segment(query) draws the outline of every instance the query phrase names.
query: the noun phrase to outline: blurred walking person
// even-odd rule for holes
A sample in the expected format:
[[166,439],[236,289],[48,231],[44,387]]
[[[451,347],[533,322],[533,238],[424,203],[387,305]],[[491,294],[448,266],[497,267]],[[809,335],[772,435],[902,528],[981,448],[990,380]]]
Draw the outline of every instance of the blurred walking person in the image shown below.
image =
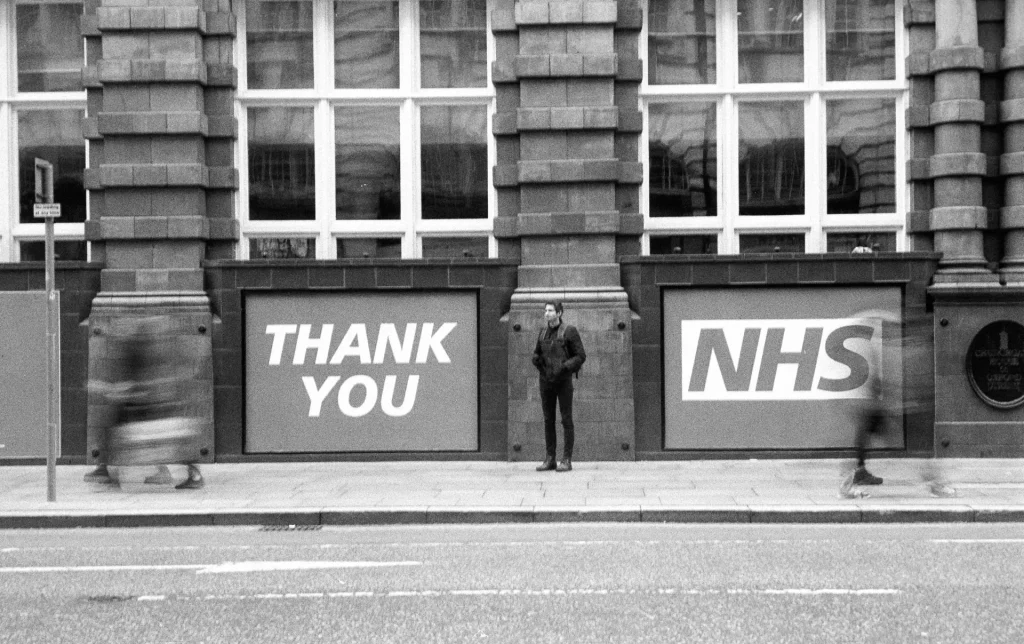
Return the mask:
[[[870,496],[863,486],[882,485],[884,480],[866,469],[867,451],[873,439],[884,434],[889,419],[905,416],[912,424],[931,408],[933,400],[930,374],[931,370],[930,318],[923,314],[908,313],[905,323],[889,311],[871,310],[855,314],[856,318],[881,320],[882,337],[869,343],[868,360],[868,397],[857,402],[855,417],[855,463],[853,469],[845,476],[840,488],[840,498],[860,498]],[[941,470],[932,456],[922,462],[920,475],[930,495],[938,497],[956,497],[956,490],[944,482]],[[884,365],[887,352],[902,350],[903,378],[886,377]],[[902,408],[893,408],[893,402],[901,399],[902,392]]]

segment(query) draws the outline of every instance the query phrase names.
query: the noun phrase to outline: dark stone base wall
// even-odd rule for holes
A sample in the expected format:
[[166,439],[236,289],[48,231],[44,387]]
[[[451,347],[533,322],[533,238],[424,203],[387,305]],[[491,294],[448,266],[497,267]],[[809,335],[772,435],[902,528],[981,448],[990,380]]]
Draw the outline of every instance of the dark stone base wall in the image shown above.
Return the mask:
[[[56,267],[55,288],[60,292],[61,394],[62,423],[61,428],[61,463],[83,463],[86,456],[86,428],[88,349],[89,338],[87,324],[93,299],[100,286],[100,265],[71,262],[59,262]],[[45,269],[41,263],[0,264],[0,291],[45,291]]]
[[[768,255],[726,256],[659,256],[626,258],[622,260],[623,281],[633,311],[637,314],[632,323],[634,399],[637,459],[684,459],[689,458],[816,455],[811,453],[788,450],[760,453],[750,452],[664,451],[664,395],[663,368],[664,342],[662,293],[665,288],[691,287],[700,288],[763,287],[767,290],[773,287],[872,286],[902,286],[904,313],[923,313],[930,310],[927,288],[936,269],[939,255],[930,253],[892,253],[857,256],[777,254]],[[906,428],[906,452],[911,455],[930,455],[932,451],[934,415],[927,413],[908,420]]]
[[[206,266],[206,290],[210,298],[214,316],[213,345],[216,440],[216,459],[223,462],[271,460],[382,460],[427,459],[506,460],[508,420],[508,323],[502,318],[508,311],[517,280],[517,264],[496,260],[411,261],[391,262],[353,260],[349,262],[290,261],[250,262],[232,261],[208,262]],[[376,292],[455,291],[475,291],[478,296],[479,363],[479,452],[439,452],[284,455],[245,454],[245,410],[244,297],[246,293],[263,291],[307,292],[313,297],[318,292],[372,291]]]

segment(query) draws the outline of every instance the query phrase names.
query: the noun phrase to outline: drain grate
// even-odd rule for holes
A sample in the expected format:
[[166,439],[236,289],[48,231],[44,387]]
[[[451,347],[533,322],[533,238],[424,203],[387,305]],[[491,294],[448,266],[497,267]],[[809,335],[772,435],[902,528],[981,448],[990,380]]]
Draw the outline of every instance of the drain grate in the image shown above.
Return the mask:
[[318,531],[322,529],[323,525],[311,524],[292,524],[288,525],[282,524],[276,525],[262,525],[259,529],[259,531],[268,532],[278,532],[283,531],[287,532],[296,531]]
[[114,603],[131,601],[135,599],[135,596],[129,595],[97,595],[85,597],[85,601],[96,603]]

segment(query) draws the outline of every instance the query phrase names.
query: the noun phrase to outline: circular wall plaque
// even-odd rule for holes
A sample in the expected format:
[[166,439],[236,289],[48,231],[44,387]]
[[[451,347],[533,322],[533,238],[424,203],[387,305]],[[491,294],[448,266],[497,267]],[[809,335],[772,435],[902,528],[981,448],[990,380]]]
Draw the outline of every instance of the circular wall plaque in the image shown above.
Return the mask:
[[991,323],[982,328],[971,342],[967,357],[967,370],[969,379],[974,390],[985,403],[997,408],[1008,409],[1024,404],[1024,326],[1014,321],[1003,320]]

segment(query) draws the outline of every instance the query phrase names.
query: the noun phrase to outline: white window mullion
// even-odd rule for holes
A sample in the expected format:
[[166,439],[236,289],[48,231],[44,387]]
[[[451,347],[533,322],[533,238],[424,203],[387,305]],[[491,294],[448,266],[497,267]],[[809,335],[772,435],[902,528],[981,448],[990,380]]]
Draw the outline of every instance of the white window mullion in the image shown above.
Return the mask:
[[896,102],[895,119],[896,130],[894,139],[896,160],[894,182],[895,215],[900,227],[896,237],[896,250],[900,252],[910,250],[907,246],[908,238],[906,220],[909,207],[911,186],[907,180],[906,171],[906,164],[904,160],[908,159],[909,141],[910,133],[906,128],[905,115],[909,105],[909,94],[903,93]]
[[827,213],[827,178],[824,171],[825,160],[827,156],[827,140],[825,106],[825,101],[819,92],[813,92],[805,103],[805,166],[804,170],[805,216],[809,218],[810,227],[805,244],[806,251],[813,253],[825,251],[822,223]]
[[314,149],[316,169],[315,174],[315,209],[318,226],[317,247],[316,258],[336,259],[336,244],[331,237],[331,224],[336,216],[335,165],[334,147],[335,141],[333,106],[326,100],[320,100],[316,105],[314,112]]
[[730,95],[723,98],[719,109],[720,123],[718,130],[720,138],[721,162],[719,186],[718,192],[720,206],[723,211],[723,221],[722,232],[719,242],[719,254],[731,254],[738,253],[738,242],[736,230],[739,217],[738,212],[739,207],[738,186],[739,177],[738,164],[738,142],[739,136],[737,118],[738,105],[734,98]]
[[18,204],[11,188],[16,178],[17,161],[12,146],[15,130],[11,105],[5,101],[0,101],[0,128],[4,128],[0,137],[0,159],[7,159],[0,168],[0,204],[6,204],[3,209],[9,214],[0,217],[0,262],[13,261],[13,247],[11,239],[12,233],[11,229],[12,221],[18,217]]
[[320,97],[333,89],[335,84],[334,71],[334,7],[333,0],[314,0],[313,15],[314,80],[314,87]]
[[248,243],[246,234],[251,224],[249,217],[249,189],[248,130],[248,113],[245,106],[236,102],[236,118],[238,123],[239,135],[236,142],[237,160],[236,166],[239,176],[239,189],[236,196],[236,205],[242,231],[240,243],[236,246],[236,258],[241,259],[249,259]]
[[404,233],[402,239],[402,258],[419,258],[419,245],[416,238],[416,227],[421,215],[420,166],[420,158],[419,111],[418,106],[411,98],[402,104],[400,129],[402,142],[410,142],[400,147],[401,165],[401,219],[404,226]]

